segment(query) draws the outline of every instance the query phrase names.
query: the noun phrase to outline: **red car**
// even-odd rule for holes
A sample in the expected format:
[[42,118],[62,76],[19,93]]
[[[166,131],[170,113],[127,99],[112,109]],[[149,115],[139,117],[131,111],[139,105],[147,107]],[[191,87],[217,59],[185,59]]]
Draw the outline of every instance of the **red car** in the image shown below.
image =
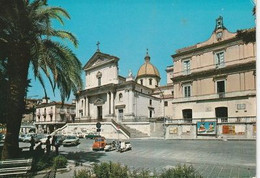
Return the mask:
[[105,137],[96,137],[92,147],[92,150],[95,151],[104,150],[104,149],[106,145],[106,141]]

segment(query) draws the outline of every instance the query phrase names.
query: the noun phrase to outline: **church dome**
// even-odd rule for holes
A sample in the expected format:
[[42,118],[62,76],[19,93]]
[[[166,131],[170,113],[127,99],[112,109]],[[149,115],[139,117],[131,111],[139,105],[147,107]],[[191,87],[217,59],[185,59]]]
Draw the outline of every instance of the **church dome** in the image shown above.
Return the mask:
[[145,58],[143,59],[145,59],[145,63],[140,67],[137,73],[137,77],[135,78],[139,79],[137,78],[148,77],[155,77],[160,79],[160,75],[158,70],[154,65],[150,63],[150,57],[147,51]]

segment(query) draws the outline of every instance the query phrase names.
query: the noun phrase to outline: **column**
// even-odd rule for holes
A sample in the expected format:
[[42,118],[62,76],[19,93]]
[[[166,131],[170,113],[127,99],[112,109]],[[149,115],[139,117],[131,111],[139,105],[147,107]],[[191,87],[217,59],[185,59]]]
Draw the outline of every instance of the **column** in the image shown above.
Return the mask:
[[91,98],[87,97],[87,102],[88,100],[87,105],[87,116],[90,117],[90,102],[89,104],[90,99]]
[[108,92],[107,95],[107,100],[108,110],[108,114],[111,114],[111,109],[110,96],[110,92]]
[[89,98],[87,97],[85,97],[85,116],[88,117],[89,115]]
[[84,102],[83,107],[83,116],[87,116],[86,111],[86,107],[87,103],[86,98],[85,96],[84,99],[83,104]]
[[115,93],[111,92],[111,114],[114,114],[114,94]]

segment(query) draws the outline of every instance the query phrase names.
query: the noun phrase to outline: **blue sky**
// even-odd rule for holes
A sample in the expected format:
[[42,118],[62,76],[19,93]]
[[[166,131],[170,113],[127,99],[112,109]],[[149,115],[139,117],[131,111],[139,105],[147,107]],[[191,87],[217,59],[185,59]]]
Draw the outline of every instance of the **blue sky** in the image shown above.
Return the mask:
[[[100,41],[100,51],[106,53],[119,57],[119,75],[126,76],[130,68],[135,76],[139,68],[144,62],[144,56],[148,47],[151,58],[151,63],[157,67],[161,75],[161,85],[166,85],[166,67],[173,64],[171,56],[178,49],[198,43],[207,40],[213,32],[215,25],[215,19],[221,15],[224,19],[224,25],[229,31],[234,32],[239,29],[251,28],[255,26],[255,19],[252,15],[253,4],[253,0],[153,0],[73,0],[49,0],[49,5],[63,7],[70,15],[72,20],[66,20],[64,26],[61,26],[56,23],[53,25],[58,29],[65,29],[73,33],[77,38],[79,42],[79,47],[75,48],[68,42],[66,42],[72,49],[84,66],[88,60],[95,52],[97,48],[96,43]],[[35,98],[41,98],[44,94],[41,86],[30,73],[28,77],[32,79],[32,86],[29,90],[28,97]],[[55,97],[46,79],[47,92],[51,100],[60,101],[59,91],[56,88]],[[82,79],[85,84],[84,72],[82,72]],[[72,94],[69,101],[75,97]]]

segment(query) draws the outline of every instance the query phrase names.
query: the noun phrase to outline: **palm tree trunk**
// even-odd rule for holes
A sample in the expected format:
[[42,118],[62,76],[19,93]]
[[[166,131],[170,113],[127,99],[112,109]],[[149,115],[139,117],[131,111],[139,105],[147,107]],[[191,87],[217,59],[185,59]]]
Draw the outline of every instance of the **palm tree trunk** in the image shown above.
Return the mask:
[[[21,124],[22,116],[24,112],[25,107],[25,103],[24,99],[26,92],[27,82],[29,63],[29,55],[21,55],[23,54],[18,52],[21,50],[16,50],[18,51],[13,52],[11,56],[9,56],[7,70],[8,68],[9,86],[9,95],[8,108],[7,131],[6,136],[2,153],[2,160],[6,159],[15,158],[19,157],[20,154],[18,138]],[[24,49],[23,52],[24,54]]]

